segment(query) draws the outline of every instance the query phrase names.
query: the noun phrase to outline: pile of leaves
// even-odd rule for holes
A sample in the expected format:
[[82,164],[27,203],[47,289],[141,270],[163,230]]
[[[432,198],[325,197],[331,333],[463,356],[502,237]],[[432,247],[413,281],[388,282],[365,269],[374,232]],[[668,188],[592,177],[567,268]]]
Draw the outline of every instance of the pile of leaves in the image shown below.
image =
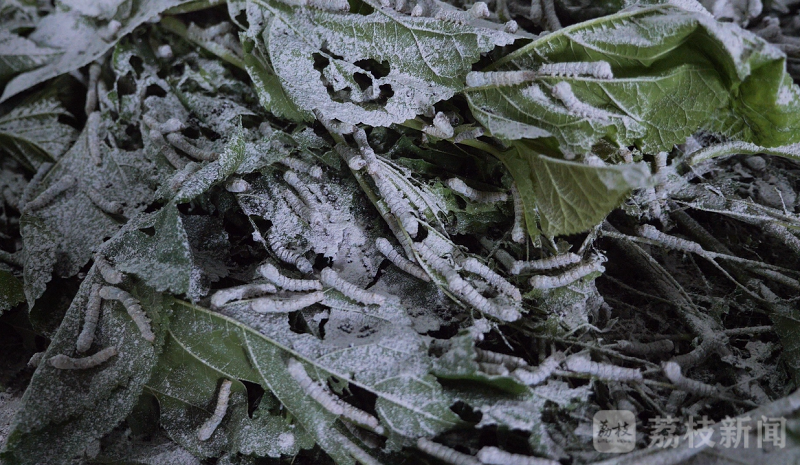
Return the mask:
[[[800,318],[800,214],[800,89],[792,79],[800,70],[799,5],[792,1],[659,1],[497,0],[487,3],[387,0],[55,0],[11,0],[0,5],[0,325],[4,349],[0,371],[0,460],[8,464],[69,463],[409,463],[683,463],[733,459],[787,464],[799,456]],[[685,423],[702,416],[712,419],[787,417],[787,446],[754,450],[693,447]],[[597,452],[592,445],[592,419],[597,410],[633,410],[638,428],[636,451],[618,456]],[[676,418],[672,447],[654,447],[654,418]]]

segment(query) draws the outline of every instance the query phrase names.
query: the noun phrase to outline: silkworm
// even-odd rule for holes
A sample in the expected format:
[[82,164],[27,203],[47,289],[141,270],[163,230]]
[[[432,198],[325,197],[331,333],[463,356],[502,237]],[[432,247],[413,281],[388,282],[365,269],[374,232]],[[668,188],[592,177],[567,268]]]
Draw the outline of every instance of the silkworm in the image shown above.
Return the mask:
[[424,9],[421,3],[417,3],[412,9],[410,15],[410,16],[415,17],[419,17],[423,16],[424,12]]
[[277,235],[271,233],[268,237],[269,247],[281,261],[291,264],[298,268],[302,273],[310,273],[314,270],[312,264],[304,257],[287,249],[280,241]]
[[414,250],[418,253],[421,259],[430,267],[441,274],[446,278],[449,276],[456,275],[455,268],[449,262],[432,251],[428,246],[421,242],[415,242],[412,246]]
[[94,62],[89,66],[88,75],[89,75],[88,80],[86,97],[85,102],[85,113],[88,117],[94,112],[97,106],[98,97],[97,92],[97,86],[101,71],[100,63]]
[[365,131],[361,128],[356,127],[353,133],[353,137],[365,161],[369,173],[371,174],[379,168],[377,156],[369,144]]
[[297,158],[291,157],[285,157],[278,162],[297,172],[303,172],[316,179],[320,179],[323,174],[322,168]]
[[364,426],[378,434],[383,434],[385,431],[383,427],[379,424],[379,420],[374,416],[345,402],[340,400],[342,407],[342,417],[350,421],[359,425]]
[[396,217],[403,227],[403,228],[412,238],[417,235],[419,225],[417,219],[412,213],[412,208],[409,202],[397,187],[391,180],[387,179],[385,175],[377,170],[374,170],[371,174],[382,198],[386,204],[390,212]]
[[306,5],[310,7],[316,8],[322,10],[334,12],[345,12],[349,10],[350,6],[348,0],[306,0]]
[[76,352],[81,353],[86,352],[90,347],[94,339],[95,334],[101,308],[102,300],[99,294],[102,284],[93,284],[90,291],[85,311],[84,324],[81,332],[78,337],[76,344]]
[[243,179],[238,177],[232,177],[225,182],[225,188],[228,192],[235,193],[240,193],[250,191],[251,187],[249,183]]
[[417,441],[417,448],[421,451],[444,462],[453,465],[482,465],[475,457],[462,453],[441,444],[432,441],[426,438],[419,438]]
[[101,119],[101,113],[98,111],[92,111],[87,118],[87,143],[91,159],[96,166],[102,165],[101,142],[99,135],[99,131]]
[[277,289],[272,283],[255,283],[253,284],[248,284],[226,289],[219,290],[211,297],[211,305],[215,308],[221,307],[231,301],[245,299],[266,294],[276,293]]
[[480,371],[488,375],[495,376],[507,376],[509,373],[508,369],[504,366],[500,364],[485,362],[479,362],[478,365]]
[[300,179],[294,171],[286,171],[283,176],[284,180],[294,189],[305,204],[312,208],[317,207],[319,203],[313,192],[309,188],[307,184]]
[[519,27],[518,23],[514,20],[510,20],[503,24],[503,31],[507,33],[512,34],[516,33],[518,31]]
[[318,109],[312,110],[318,121],[330,132],[341,135],[352,134],[355,129],[355,126],[351,124],[338,121],[334,121],[330,118],[325,117]]
[[466,86],[470,88],[489,86],[502,87],[514,86],[534,80],[540,75],[537,71],[527,70],[516,70],[514,71],[497,71],[485,72],[473,71],[468,73],[466,77]]
[[520,290],[490,268],[473,257],[470,257],[462,262],[462,268],[466,271],[480,276],[486,280],[489,284],[518,302],[522,300],[522,296]]
[[173,167],[177,169],[181,169],[185,167],[186,163],[174,149],[164,138],[163,134],[158,129],[151,129],[149,132],[149,138],[155,145],[160,154],[162,154]]
[[573,356],[566,360],[566,367],[570,370],[579,373],[583,373],[591,375],[605,381],[614,381],[643,382],[643,377],[641,371],[637,369],[621,367],[614,365],[603,363],[594,362],[584,357]]
[[170,190],[173,192],[177,192],[185,182],[188,178],[198,171],[201,167],[201,165],[193,161],[191,161],[183,168],[176,172],[172,178],[169,183]]
[[703,396],[713,396],[718,394],[718,389],[714,386],[702,382],[697,380],[687,378],[682,375],[681,366],[673,361],[668,361],[663,363],[662,364],[662,369],[667,378],[678,388],[687,392]]
[[82,184],[81,189],[89,198],[94,205],[105,213],[112,215],[121,215],[124,211],[123,205],[119,202],[106,199],[104,195],[103,195],[92,187],[86,184]]
[[485,134],[485,130],[481,127],[478,127],[461,132],[453,138],[453,143],[460,143],[469,140],[477,139]]
[[35,198],[29,202],[25,204],[24,209],[28,212],[32,212],[45,207],[54,201],[57,196],[65,192],[77,184],[76,178],[70,174],[66,174],[52,184]]
[[557,351],[548,357],[535,367],[522,367],[518,368],[512,372],[513,376],[528,386],[535,386],[542,383],[549,378],[554,371],[564,362],[566,358],[563,352]]
[[479,450],[476,456],[482,464],[491,465],[559,465],[561,462],[547,459],[510,453],[493,446],[485,446]]
[[542,271],[565,267],[579,263],[581,261],[581,257],[573,252],[537,260],[527,261],[523,261],[515,260],[509,269],[509,272],[514,275],[521,274],[522,272],[531,270],[538,271]]
[[517,243],[524,243],[526,238],[525,227],[524,207],[520,193],[515,182],[511,188],[514,210],[514,221],[511,233],[512,240]]
[[139,329],[142,336],[147,341],[152,342],[155,340],[155,336],[150,327],[150,321],[146,314],[142,309],[138,301],[127,292],[119,288],[111,286],[104,286],[100,289],[99,294],[103,299],[120,301]]
[[49,171],[53,166],[53,163],[46,162],[41,164],[34,175],[31,180],[25,188],[19,203],[20,208],[24,209],[25,205],[28,203],[33,192],[38,189],[39,185]]
[[103,41],[108,42],[112,42],[116,37],[118,33],[122,26],[121,22],[117,20],[110,20],[106,26],[105,30],[98,31],[98,35]]
[[542,8],[546,25],[550,31],[556,31],[562,28],[562,26],[556,13],[555,10],[554,0],[541,0],[542,4]]
[[187,127],[177,118],[169,118],[165,123],[160,123],[153,117],[145,113],[142,117],[142,119],[149,128],[158,130],[162,135],[181,131]]
[[567,77],[589,76],[598,79],[608,80],[614,77],[613,72],[609,63],[604,61],[597,61],[593,62],[571,62],[549,63],[543,64],[535,71],[540,75]]
[[423,132],[432,136],[444,139],[452,138],[454,134],[454,130],[449,120],[445,114],[441,112],[438,112],[433,119],[433,124],[430,126],[423,127]]
[[603,272],[605,269],[600,260],[595,260],[572,268],[561,274],[553,276],[536,275],[531,277],[529,282],[532,287],[539,290],[550,289],[566,286],[595,272]]
[[462,180],[458,178],[450,178],[445,181],[445,183],[449,188],[468,199],[476,202],[487,203],[504,202],[508,200],[508,195],[503,192],[490,192],[477,190],[469,186]]
[[197,436],[200,441],[208,441],[222,421],[227,411],[231,391],[232,381],[225,379],[222,383],[217,397],[217,401],[215,409],[212,415],[201,427],[197,432]]
[[395,250],[387,239],[383,238],[378,238],[376,241],[376,247],[380,253],[384,255],[387,259],[400,269],[405,272],[426,282],[430,282],[430,278],[424,270],[416,264],[402,256]]
[[293,191],[286,189],[282,189],[281,192],[289,207],[302,219],[314,225],[320,225],[323,221],[322,217],[317,209],[309,206],[298,197]]
[[671,361],[675,362],[685,369],[695,366],[707,358],[713,353],[719,351],[722,346],[727,343],[728,337],[724,334],[705,335],[700,344],[693,350],[685,354],[679,355],[672,358]]
[[477,362],[481,362],[504,365],[510,369],[514,369],[522,367],[527,367],[528,363],[522,358],[514,356],[476,348],[475,350]]
[[491,302],[479,293],[476,289],[455,273],[447,277],[448,288],[452,293],[458,296],[466,302],[484,314],[491,316],[505,322],[517,321],[521,316],[518,310],[508,307],[498,307]]
[[324,408],[334,415],[341,416],[344,411],[343,402],[328,391],[320,384],[312,379],[307,373],[303,365],[294,358],[290,358],[287,362],[287,370],[290,375],[299,385],[301,389],[307,395],[316,401]]
[[569,112],[584,118],[596,119],[604,121],[609,119],[610,113],[598,108],[594,107],[579,100],[573,92],[569,83],[563,81],[554,85],[551,90],[553,96],[562,102]]
[[45,354],[45,350],[41,352],[37,352],[32,355],[27,364],[27,365],[35,368],[38,367]]
[[542,0],[532,0],[529,13],[530,18],[533,23],[538,25],[543,19],[542,4]]
[[207,151],[200,148],[189,142],[184,136],[176,132],[166,134],[166,140],[173,146],[177,148],[196,160],[205,161],[215,161],[219,156],[217,153]]
[[119,284],[124,280],[124,275],[113,267],[106,259],[106,258],[99,253],[94,255],[95,266],[105,281],[110,284]]
[[366,166],[366,161],[351,148],[343,144],[336,144],[335,149],[339,154],[346,162],[349,168],[354,171],[359,171]]
[[326,286],[333,288],[340,292],[348,298],[369,305],[383,305],[386,300],[386,296],[368,291],[360,288],[354,284],[342,279],[332,268],[326,268],[321,271],[320,278],[321,282]]
[[363,465],[382,465],[382,463],[375,459],[361,448],[344,436],[336,432],[336,440],[337,444],[341,444],[350,456]]
[[616,343],[616,348],[624,352],[631,354],[644,356],[649,355],[663,353],[671,353],[674,349],[674,343],[668,339],[664,339],[647,343],[621,340]]
[[249,302],[249,306],[250,310],[260,313],[287,313],[301,310],[314,304],[322,301],[325,297],[323,292],[318,291],[310,293],[297,295],[287,299],[275,299],[268,297],[257,298]]
[[322,290],[322,283],[318,280],[294,279],[282,275],[278,269],[270,263],[265,263],[257,269],[258,273],[277,286],[288,291],[299,291]]
[[79,358],[72,358],[62,354],[51,357],[49,360],[50,365],[57,369],[66,370],[81,370],[95,367],[105,362],[118,353],[115,346],[109,346],[90,356]]
[[701,245],[695,242],[671,236],[660,231],[653,226],[646,224],[637,228],[637,232],[640,236],[660,243],[666,247],[671,249],[698,254],[702,255],[705,252]]

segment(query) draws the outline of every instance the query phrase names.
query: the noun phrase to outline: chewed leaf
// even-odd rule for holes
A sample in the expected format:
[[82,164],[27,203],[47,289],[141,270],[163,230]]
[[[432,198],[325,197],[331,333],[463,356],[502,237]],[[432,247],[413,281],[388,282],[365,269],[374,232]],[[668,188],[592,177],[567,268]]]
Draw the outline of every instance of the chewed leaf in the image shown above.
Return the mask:
[[69,115],[57,100],[50,98],[44,98],[24,102],[6,114],[0,117],[0,153],[5,152],[13,156],[26,166],[35,169],[42,163],[55,161],[64,153],[75,138],[75,130],[71,127],[58,121],[59,116]]

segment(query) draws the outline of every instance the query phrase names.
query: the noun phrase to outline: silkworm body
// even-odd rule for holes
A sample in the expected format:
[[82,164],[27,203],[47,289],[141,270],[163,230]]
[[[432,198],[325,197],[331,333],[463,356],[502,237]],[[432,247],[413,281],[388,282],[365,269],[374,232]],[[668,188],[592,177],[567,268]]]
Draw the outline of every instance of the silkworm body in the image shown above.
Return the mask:
[[42,180],[53,166],[53,163],[46,162],[41,164],[34,175],[31,180],[25,188],[19,203],[20,208],[24,208],[27,203],[29,202],[31,194],[37,189]]
[[286,182],[294,189],[305,204],[312,208],[317,207],[319,203],[313,192],[312,192],[307,184],[301,180],[294,171],[286,171],[283,177]]
[[591,119],[596,119],[604,121],[609,119],[610,114],[604,110],[594,107],[579,100],[573,92],[569,83],[563,81],[554,85],[551,90],[554,97],[560,100],[569,111],[574,114],[581,117]]
[[379,192],[391,213],[397,218],[405,230],[411,237],[415,237],[418,232],[418,222],[416,218],[412,213],[412,208],[409,202],[403,195],[396,185],[383,174],[376,170],[372,175]]
[[89,294],[84,317],[84,324],[81,332],[78,337],[76,344],[76,351],[79,353],[84,353],[90,348],[94,338],[101,308],[102,300],[99,294],[102,284],[93,284]]
[[447,116],[442,112],[438,112],[434,117],[432,126],[428,126],[423,129],[424,132],[433,136],[445,139],[453,138],[454,130]]
[[74,186],[77,182],[76,178],[70,174],[66,174],[47,188],[35,198],[26,204],[25,204],[24,209],[29,212],[35,211],[45,207],[54,201],[57,196],[65,192]]
[[350,6],[347,0],[306,0],[306,5],[315,8],[322,10],[334,12],[345,12],[349,10]]
[[512,186],[512,194],[514,209],[514,221],[511,234],[512,240],[517,243],[524,243],[526,238],[525,227],[524,205],[520,194],[515,182]]
[[481,127],[477,127],[475,128],[463,131],[456,135],[453,139],[453,143],[460,143],[469,140],[477,139],[485,134],[485,130]]
[[313,111],[318,121],[320,121],[327,130],[333,133],[342,135],[347,134],[352,134],[355,129],[355,126],[351,124],[333,120],[324,116],[318,109],[314,109]]
[[566,62],[547,64],[543,64],[536,70],[539,75],[555,76],[560,77],[568,77],[589,76],[598,79],[613,79],[613,73],[610,64],[604,61],[597,61],[595,62]]
[[556,13],[555,10],[554,0],[541,0],[542,5],[542,9],[545,21],[547,28],[551,31],[555,31],[563,28]]
[[105,196],[90,186],[86,185],[82,185],[82,190],[89,198],[94,205],[105,213],[112,215],[121,215],[124,211],[123,205],[119,202],[106,199]]
[[277,288],[273,284],[267,283],[258,283],[254,284],[249,284],[221,290],[217,291],[211,298],[211,305],[215,308],[221,307],[229,302],[263,295],[277,292]]
[[473,456],[459,452],[453,449],[425,438],[419,438],[417,441],[417,448],[421,451],[444,462],[453,465],[481,465],[481,462]]
[[350,456],[363,465],[382,465],[382,463],[375,459],[361,448],[346,437],[337,433],[338,435],[336,442],[343,445],[343,446]]
[[415,5],[410,14],[410,16],[415,17],[419,17],[423,16],[424,12],[424,8],[423,8],[422,4],[419,3]]
[[724,334],[706,335],[700,344],[693,350],[685,354],[679,355],[672,358],[671,361],[679,364],[682,368],[687,369],[698,364],[707,358],[713,353],[721,349],[727,342],[728,337]]
[[519,274],[525,271],[542,271],[565,267],[579,263],[582,259],[579,255],[572,253],[567,253],[543,259],[528,261],[520,261],[516,260],[512,262],[509,272],[515,275]]
[[99,111],[92,111],[87,118],[87,143],[90,156],[94,164],[98,166],[102,164],[102,156],[100,147],[101,143],[99,135],[99,131],[101,115]]
[[559,465],[560,462],[552,460],[510,453],[493,446],[485,446],[476,455],[478,459],[482,464],[491,465]]
[[316,165],[313,165],[303,160],[292,157],[285,157],[278,162],[294,171],[305,173],[316,179],[320,179],[323,174],[322,168]]
[[353,133],[353,137],[365,161],[368,172],[372,175],[379,168],[377,156],[369,144],[365,131],[361,128],[357,127]]
[[321,282],[317,280],[295,279],[284,276],[280,272],[275,266],[269,263],[265,263],[259,267],[257,271],[260,274],[269,281],[281,288],[288,291],[299,291],[322,290],[322,286]]
[[197,163],[192,161],[187,164],[181,169],[175,173],[169,183],[170,191],[177,192],[189,177],[190,177],[200,169],[201,165]]
[[41,351],[43,352],[37,352],[32,355],[27,364],[28,366],[35,367],[33,368],[38,367],[42,360],[45,353],[45,351]]
[[97,86],[101,72],[101,67],[99,63],[94,62],[89,66],[88,75],[89,73],[84,111],[87,116],[94,112],[97,106],[98,95],[97,94]]
[[518,23],[514,20],[510,20],[503,24],[503,31],[507,33],[513,34],[517,32],[519,28],[519,27]]
[[337,290],[350,299],[369,305],[381,305],[385,303],[386,299],[384,295],[373,293],[360,288],[354,284],[342,279],[332,268],[326,268],[321,271],[320,278],[322,284]]
[[99,294],[103,299],[120,301],[123,305],[130,316],[139,329],[143,338],[150,342],[155,341],[155,335],[152,331],[150,325],[150,321],[146,314],[142,309],[138,301],[126,291],[112,286],[104,286],[100,289]]
[[318,225],[322,224],[322,217],[316,209],[308,205],[304,202],[292,191],[288,189],[281,190],[284,199],[291,209],[302,219],[310,223],[311,224]]
[[344,413],[343,402],[332,394],[324,387],[309,376],[301,363],[292,358],[287,361],[287,370],[290,375],[299,385],[304,392],[332,414],[341,416]]
[[232,177],[225,182],[225,188],[228,192],[235,193],[240,193],[249,191],[251,187],[249,183],[243,179],[238,177]]
[[181,169],[185,167],[186,163],[174,149],[165,139],[162,133],[157,129],[154,128],[149,131],[149,137],[158,151],[162,154],[173,167],[177,169]]
[[118,353],[116,347],[112,346],[109,346],[90,356],[79,358],[72,358],[62,354],[57,355],[49,359],[50,365],[57,369],[66,370],[79,370],[93,368],[105,362]]
[[103,278],[103,280],[110,284],[121,284],[124,278],[123,274],[114,268],[101,254],[97,253],[94,258],[95,262],[95,266]]
[[516,309],[505,307],[499,308],[479,293],[476,289],[455,273],[447,277],[448,289],[467,303],[483,313],[503,321],[509,322],[518,320],[522,315]]
[[620,350],[627,353],[635,355],[649,355],[663,353],[671,353],[674,349],[674,344],[671,340],[665,339],[647,343],[627,341],[618,341],[615,346]]
[[380,253],[384,255],[386,258],[403,271],[426,282],[430,282],[430,278],[424,270],[416,264],[402,256],[394,249],[387,239],[383,238],[378,238],[376,241],[376,246]]
[[358,171],[362,170],[366,165],[366,160],[363,158],[351,148],[343,144],[336,144],[335,149],[339,154],[346,162],[351,170]]
[[517,70],[513,71],[497,71],[485,72],[473,71],[468,73],[466,77],[466,83],[467,87],[483,87],[488,86],[503,87],[514,86],[534,80],[539,77],[539,73],[531,70]]
[[525,384],[529,386],[535,386],[544,382],[565,360],[565,354],[559,351],[554,353],[541,362],[537,367],[520,367],[513,371],[512,375]]
[[637,369],[628,368],[602,363],[594,362],[584,357],[570,357],[566,362],[566,367],[570,370],[579,373],[586,373],[605,381],[616,381],[643,382],[643,377],[641,371]]
[[485,279],[489,284],[516,301],[521,302],[522,298],[520,290],[490,268],[473,257],[471,257],[463,261],[462,266],[465,271],[478,275]]
[[435,253],[426,245],[422,242],[414,242],[412,246],[424,263],[447,278],[451,276],[457,276],[454,266],[449,262]]
[[218,394],[216,407],[212,415],[201,427],[197,432],[197,436],[200,441],[206,441],[211,437],[223,419],[226,413],[228,407],[232,383],[232,381],[225,379],[221,386]]
[[182,135],[180,133],[174,132],[166,135],[166,140],[173,146],[177,148],[196,160],[205,161],[212,161],[218,159],[218,154],[201,149],[191,143]]
[[698,254],[703,254],[704,251],[701,245],[695,242],[668,235],[660,231],[651,225],[642,225],[637,229],[637,233],[642,237],[656,241],[671,249]]
[[500,364],[483,362],[478,362],[479,370],[484,373],[489,375],[498,376],[505,376],[509,374],[509,370],[504,366]]
[[680,365],[672,361],[667,361],[662,364],[662,368],[667,378],[677,387],[687,392],[703,396],[711,396],[716,395],[719,393],[716,387],[693,379],[685,378],[682,374]]
[[451,178],[445,181],[445,183],[450,189],[471,200],[476,202],[487,203],[504,202],[508,200],[508,194],[501,192],[494,192],[480,191],[468,186],[465,182],[458,178]]
[[559,275],[553,276],[544,276],[542,275],[532,276],[529,281],[530,285],[535,289],[543,290],[556,288],[566,286],[595,272],[600,272],[605,271],[601,261],[597,260],[573,268]]
[[269,245],[271,249],[281,261],[291,264],[297,267],[300,272],[307,273],[311,273],[313,270],[311,263],[304,257],[289,250],[280,243],[278,237],[272,233],[268,238],[269,242]]
[[252,300],[249,306],[250,309],[258,313],[287,313],[301,310],[323,300],[325,296],[323,292],[317,291],[311,293],[296,295],[287,299],[275,299],[268,297],[264,297]]
[[500,364],[510,369],[514,369],[522,367],[527,367],[528,363],[522,358],[496,352],[475,348],[476,360],[479,362],[491,363],[496,364]]

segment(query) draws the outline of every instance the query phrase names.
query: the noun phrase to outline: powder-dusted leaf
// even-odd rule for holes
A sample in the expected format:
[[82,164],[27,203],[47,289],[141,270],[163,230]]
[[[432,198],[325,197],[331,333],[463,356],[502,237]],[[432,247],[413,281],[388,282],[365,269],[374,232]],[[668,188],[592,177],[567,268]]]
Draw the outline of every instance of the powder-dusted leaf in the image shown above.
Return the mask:
[[14,108],[6,114],[0,117],[0,153],[4,152],[14,157],[24,165],[34,170],[42,163],[55,161],[64,153],[75,138],[76,132],[72,127],[58,121],[59,117],[70,115],[59,102],[51,98],[33,99],[27,100]]
[[22,283],[10,272],[5,270],[0,269],[0,315],[7,310],[24,301],[25,297]]
[[350,123],[367,123],[374,126],[386,126],[413,118],[437,102],[449,98],[462,89],[464,76],[479,59],[481,53],[514,42],[514,36],[488,27],[489,23],[464,24],[448,23],[429,17],[412,17],[369,2],[370,14],[333,13],[318,9],[290,7],[283,2],[260,0],[254,2],[262,7],[263,31],[248,30],[249,40],[265,43],[271,65],[292,102],[309,116],[312,109],[318,109],[326,116]]
[[179,203],[185,203],[206,191],[212,186],[224,181],[227,177],[233,175],[246,159],[248,154],[244,131],[240,125],[231,136],[228,143],[218,159],[207,164],[185,181],[175,196],[175,201]]
[[169,304],[161,295],[144,285],[136,285],[129,291],[139,301],[151,321],[151,327],[156,335],[155,343],[150,343],[143,339],[137,327],[119,302],[104,301],[91,353],[110,346],[116,347],[118,354],[97,367],[83,370],[59,370],[50,365],[48,359],[60,353],[76,358],[75,342],[82,328],[84,311],[92,284],[103,282],[94,268],[83,283],[46,352],[26,391],[21,409],[17,414],[0,456],[4,463],[31,464],[62,462],[65,458],[78,454],[93,441],[100,438],[119,424],[133,408],[157,360],[166,332],[169,315]]
[[47,47],[43,47],[28,39],[20,36],[6,29],[0,29],[0,83],[4,82],[11,77],[16,74],[34,69],[54,59],[56,55],[60,54],[60,51]]
[[522,195],[529,227],[535,224],[534,208],[538,211],[543,232],[548,235],[570,234],[585,231],[597,224],[626,198],[632,190],[650,185],[652,181],[649,169],[642,163],[602,166],[590,166],[585,164],[548,157],[537,152],[535,148],[524,142],[517,142],[514,149],[503,153],[500,157],[513,175]]

